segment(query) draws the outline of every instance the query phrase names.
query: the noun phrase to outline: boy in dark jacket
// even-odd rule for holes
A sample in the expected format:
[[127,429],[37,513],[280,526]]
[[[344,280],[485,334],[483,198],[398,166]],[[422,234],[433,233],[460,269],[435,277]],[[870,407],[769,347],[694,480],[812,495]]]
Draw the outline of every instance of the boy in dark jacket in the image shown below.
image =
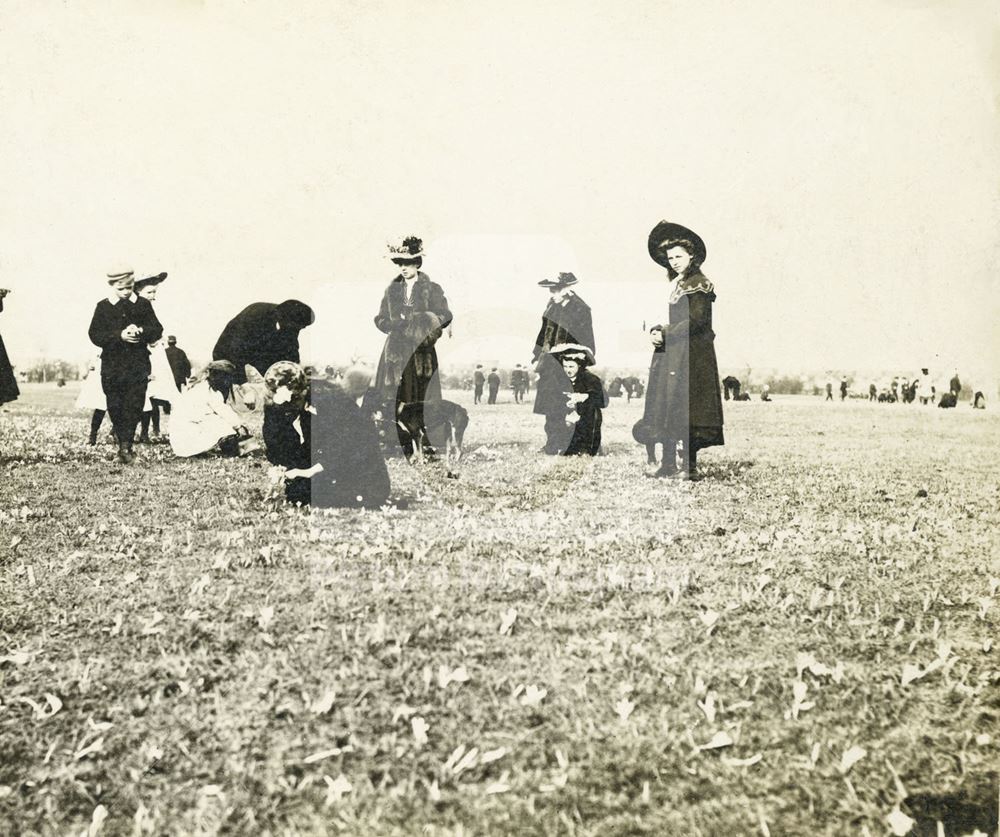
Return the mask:
[[107,409],[118,444],[118,460],[123,464],[131,464],[135,458],[132,448],[135,431],[141,417],[151,368],[148,345],[160,339],[163,330],[148,300],[137,296],[133,291],[134,275],[132,269],[120,268],[107,275],[112,294],[97,303],[89,330],[89,339],[101,349],[101,382],[107,401]]

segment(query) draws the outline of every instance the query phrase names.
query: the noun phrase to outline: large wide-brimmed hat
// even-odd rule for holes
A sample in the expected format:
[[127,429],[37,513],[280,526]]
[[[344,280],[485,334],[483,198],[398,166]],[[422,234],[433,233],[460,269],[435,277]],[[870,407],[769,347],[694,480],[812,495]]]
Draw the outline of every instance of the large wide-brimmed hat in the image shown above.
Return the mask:
[[573,343],[562,343],[552,347],[548,352],[561,361],[563,359],[569,359],[576,360],[582,366],[593,366],[596,362],[593,351],[585,345]]
[[648,243],[648,249],[650,257],[661,266],[669,268],[665,246],[667,242],[674,240],[687,240],[691,242],[695,250],[693,257],[699,264],[703,263],[707,255],[707,249],[701,237],[691,230],[679,224],[663,220],[658,223],[649,234]]
[[399,245],[389,244],[387,257],[396,264],[410,262],[423,258],[424,253],[422,240],[415,236],[407,236]]
[[144,287],[157,285],[161,283],[166,279],[168,274],[165,271],[156,275],[146,277],[135,281],[133,286],[135,291],[138,291]]
[[538,282],[538,286],[549,288],[567,287],[575,284],[579,281],[572,272],[560,272],[555,279],[544,279]]

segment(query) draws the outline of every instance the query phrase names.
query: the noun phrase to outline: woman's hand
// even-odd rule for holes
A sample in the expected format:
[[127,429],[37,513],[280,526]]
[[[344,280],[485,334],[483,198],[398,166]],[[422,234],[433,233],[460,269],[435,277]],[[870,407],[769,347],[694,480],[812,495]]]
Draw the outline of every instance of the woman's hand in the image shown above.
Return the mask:
[[289,480],[297,478],[310,478],[324,470],[322,465],[318,463],[312,466],[308,469],[290,469],[285,472],[284,476],[286,480]]

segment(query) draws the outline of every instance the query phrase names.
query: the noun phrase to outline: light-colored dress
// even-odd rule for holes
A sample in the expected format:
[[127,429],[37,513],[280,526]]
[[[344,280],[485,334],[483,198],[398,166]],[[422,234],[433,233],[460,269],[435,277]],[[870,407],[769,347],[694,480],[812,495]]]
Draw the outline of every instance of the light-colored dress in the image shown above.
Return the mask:
[[175,454],[184,458],[209,451],[224,438],[234,434],[242,422],[238,414],[226,403],[222,394],[210,387],[207,381],[202,381],[175,396],[171,418],[170,443]]
[[107,411],[106,398],[101,379],[101,361],[98,357],[83,381],[75,403],[75,408],[92,411],[94,410]]

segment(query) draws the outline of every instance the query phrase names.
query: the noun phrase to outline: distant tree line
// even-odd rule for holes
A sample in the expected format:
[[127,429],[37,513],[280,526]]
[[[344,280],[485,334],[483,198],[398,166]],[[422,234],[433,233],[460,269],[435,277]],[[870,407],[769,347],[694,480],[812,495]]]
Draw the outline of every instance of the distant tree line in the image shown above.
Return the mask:
[[80,380],[80,369],[78,364],[60,360],[43,360],[26,367],[22,367],[18,369],[19,376],[23,374],[29,383],[42,383],[61,380],[68,381]]

